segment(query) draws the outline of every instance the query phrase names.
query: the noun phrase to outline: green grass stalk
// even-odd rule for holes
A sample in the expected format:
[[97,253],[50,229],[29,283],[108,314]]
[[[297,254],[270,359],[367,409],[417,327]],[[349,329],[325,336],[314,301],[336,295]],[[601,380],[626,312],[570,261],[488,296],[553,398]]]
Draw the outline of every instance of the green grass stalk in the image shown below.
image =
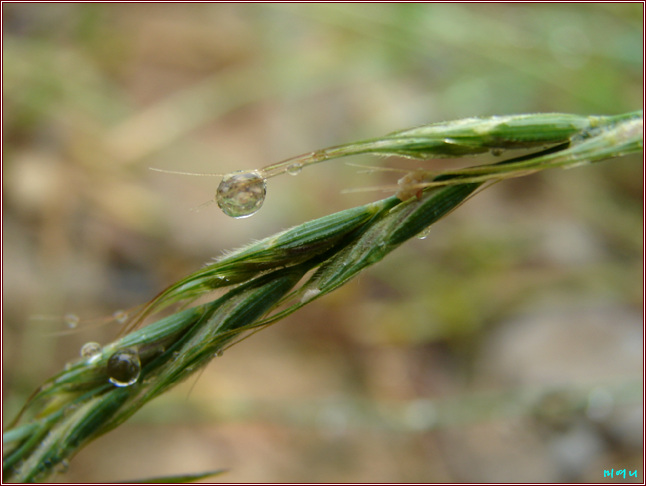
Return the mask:
[[[271,324],[337,288],[464,203],[486,184],[551,168],[569,168],[643,150],[643,128],[642,111],[614,117],[580,117],[573,115],[523,115],[507,117],[476,118],[401,131],[381,138],[322,150],[262,169],[267,177],[281,173],[296,161],[303,165],[359,153],[416,157],[473,155],[494,149],[537,148],[538,152],[493,164],[442,172],[424,172],[405,188],[412,197],[395,196],[310,221],[230,253],[172,285],[142,307],[126,327],[127,333],[92,356],[81,358],[47,380],[27,402],[19,416],[4,432],[3,480],[15,482],[41,482],[60,469],[87,443],[121,424],[146,403],[202,368],[214,357],[252,332]],[[142,370],[131,386],[116,386],[109,381],[109,359],[122,349],[136,350]],[[182,304],[177,312],[142,327],[142,322],[168,306]],[[227,293],[209,302],[186,309],[187,304],[216,290],[225,289]]]

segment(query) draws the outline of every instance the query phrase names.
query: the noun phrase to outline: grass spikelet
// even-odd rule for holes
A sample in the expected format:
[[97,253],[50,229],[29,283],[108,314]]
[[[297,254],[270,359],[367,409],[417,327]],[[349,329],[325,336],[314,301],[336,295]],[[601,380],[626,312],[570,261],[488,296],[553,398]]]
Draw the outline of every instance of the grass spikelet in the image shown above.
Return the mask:
[[[26,482],[44,481],[87,443],[121,424],[145,404],[205,366],[217,354],[252,331],[272,323],[343,285],[369,266],[379,262],[392,251],[461,205],[486,184],[551,168],[567,168],[640,151],[643,147],[642,111],[614,117],[586,117],[558,114],[525,115],[468,119],[405,130],[379,138],[325,149],[264,168],[261,172],[267,177],[280,174],[297,162],[301,167],[333,158],[362,153],[406,156],[416,158],[475,155],[495,149],[537,148],[536,153],[471,168],[418,174],[405,193],[313,220],[233,251],[166,288],[130,319],[124,335],[89,356],[81,358],[46,381],[30,398],[19,417],[4,432],[3,472],[5,481]],[[110,359],[123,350],[134,352],[137,375],[132,383],[115,385]],[[162,309],[181,303],[178,311],[142,327],[144,319],[155,316]],[[195,299],[207,296],[215,289],[225,289],[224,295],[201,305],[185,308]]]

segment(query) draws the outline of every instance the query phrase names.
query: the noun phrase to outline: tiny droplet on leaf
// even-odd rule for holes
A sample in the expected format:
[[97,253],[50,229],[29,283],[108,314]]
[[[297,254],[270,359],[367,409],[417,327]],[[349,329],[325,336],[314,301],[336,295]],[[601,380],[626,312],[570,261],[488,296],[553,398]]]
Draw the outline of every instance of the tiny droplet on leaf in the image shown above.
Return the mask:
[[82,357],[86,358],[90,358],[100,353],[102,348],[100,344],[96,342],[86,342],[81,348],[80,353]]

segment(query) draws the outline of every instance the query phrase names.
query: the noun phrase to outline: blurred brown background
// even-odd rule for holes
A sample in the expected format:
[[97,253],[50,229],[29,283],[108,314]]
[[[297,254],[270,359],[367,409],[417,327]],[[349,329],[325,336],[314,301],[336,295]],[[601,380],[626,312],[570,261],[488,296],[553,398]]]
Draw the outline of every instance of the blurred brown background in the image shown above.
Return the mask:
[[[643,106],[643,4],[450,5],[420,4],[325,5],[219,4],[4,4],[3,91],[3,420],[10,419],[37,384],[75,357],[84,341],[112,341],[119,327],[115,322],[96,327],[102,317],[141,303],[221,252],[304,221],[385,196],[372,190],[348,194],[343,190],[392,184],[400,173],[363,173],[339,160],[270,180],[265,206],[250,219],[230,220],[213,205],[190,211],[212,197],[219,179],[161,174],[147,168],[219,173],[256,168],[300,153],[427,123],[477,115],[559,111],[583,114],[619,114]],[[603,469],[627,468],[643,477],[642,451],[643,163],[640,155],[567,171],[555,171],[494,185],[434,227],[428,238],[410,242],[345,287],[227,351],[202,374],[148,405],[127,423],[81,450],[60,482],[106,482],[229,468],[217,481],[507,482],[604,481]],[[358,156],[349,161],[397,169],[426,163]],[[61,316],[73,312],[82,320],[70,334]]]

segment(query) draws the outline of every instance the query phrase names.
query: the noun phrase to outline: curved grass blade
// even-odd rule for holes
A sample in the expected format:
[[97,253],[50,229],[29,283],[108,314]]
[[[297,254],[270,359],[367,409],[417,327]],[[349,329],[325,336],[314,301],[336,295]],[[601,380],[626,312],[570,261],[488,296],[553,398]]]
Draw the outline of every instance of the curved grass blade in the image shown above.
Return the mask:
[[406,157],[420,159],[472,156],[492,151],[497,153],[504,150],[538,148],[569,142],[574,136],[584,137],[633,119],[643,118],[643,110],[615,116],[582,116],[562,113],[530,114],[468,118],[454,121],[435,123],[392,133],[382,137],[331,147],[295,157],[265,167],[261,170],[265,177],[272,177],[286,172],[296,164],[300,168],[317,163],[346,156],[365,154]]
[[212,477],[218,476],[227,472],[228,472],[228,469],[217,469],[219,470],[208,471],[201,473],[167,476],[130,481],[124,481],[123,484],[168,484],[189,483]]

